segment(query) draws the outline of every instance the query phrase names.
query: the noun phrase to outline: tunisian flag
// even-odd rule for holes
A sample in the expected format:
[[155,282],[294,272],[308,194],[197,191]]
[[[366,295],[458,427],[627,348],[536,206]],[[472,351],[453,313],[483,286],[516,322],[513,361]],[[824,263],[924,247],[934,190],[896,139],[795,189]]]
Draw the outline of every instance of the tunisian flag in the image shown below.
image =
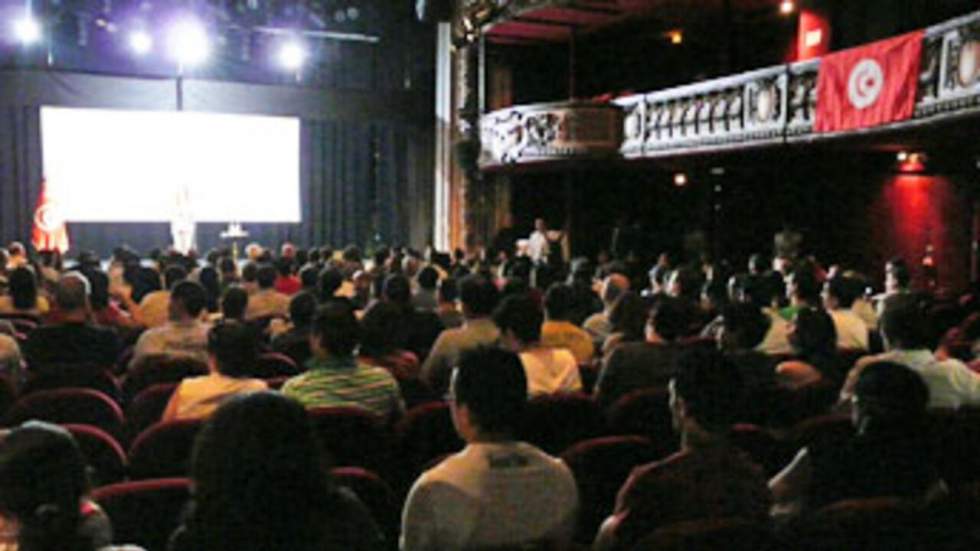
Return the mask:
[[870,127],[908,119],[913,115],[922,46],[923,31],[908,34],[828,55],[823,58],[819,69],[817,87],[817,104],[814,129],[818,132],[831,132]]
[[34,216],[32,236],[32,244],[37,251],[53,250],[64,254],[69,248],[69,240],[65,222],[60,209],[56,201],[48,192],[46,181],[42,180],[41,185],[41,190]]

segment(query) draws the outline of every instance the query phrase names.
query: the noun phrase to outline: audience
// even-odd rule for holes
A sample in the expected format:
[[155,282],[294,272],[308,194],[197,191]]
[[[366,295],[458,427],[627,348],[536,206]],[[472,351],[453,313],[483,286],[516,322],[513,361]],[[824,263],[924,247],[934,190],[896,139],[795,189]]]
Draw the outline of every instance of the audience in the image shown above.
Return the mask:
[[613,331],[610,315],[613,306],[617,300],[625,291],[629,290],[629,279],[621,274],[611,274],[603,279],[600,294],[602,305],[602,310],[591,315],[583,322],[582,327],[589,333],[592,338],[595,349],[600,348],[605,340]]
[[289,304],[290,300],[288,296],[277,291],[274,287],[278,273],[273,265],[266,263],[259,265],[256,275],[258,289],[255,293],[250,295],[246,315],[246,320],[258,320],[276,317],[284,318],[288,316]]
[[384,284],[382,300],[396,307],[399,318],[399,325],[397,331],[390,336],[397,347],[412,352],[419,358],[425,358],[429,353],[434,343],[444,328],[438,316],[431,310],[421,310],[412,305],[411,283],[408,277],[400,274],[394,274],[387,277]]
[[391,302],[377,301],[366,310],[361,320],[362,330],[362,336],[359,351],[359,360],[370,365],[386,368],[399,380],[417,378],[419,374],[419,360],[415,354],[407,350],[399,348],[397,340],[391,337],[401,331],[402,313],[400,308]]
[[794,359],[781,362],[776,367],[777,380],[782,385],[789,388],[798,388],[819,383],[838,385],[842,377],[838,364],[836,349],[836,331],[831,318],[823,309],[807,306],[795,309],[795,316],[791,324],[788,337],[795,355]]
[[121,286],[114,289],[110,287],[110,280],[106,273],[98,269],[90,269],[84,273],[91,286],[90,302],[94,322],[99,325],[114,328],[120,331],[130,331],[140,329],[144,326],[142,312],[138,304],[133,301],[131,296],[132,288],[128,286]]
[[744,386],[749,389],[771,388],[775,385],[775,366],[772,356],[757,350],[767,335],[772,319],[751,302],[730,304],[723,312],[723,332],[719,345],[737,368],[740,373]]
[[298,367],[303,368],[312,356],[309,340],[313,318],[316,312],[317,304],[315,296],[310,291],[301,291],[291,298],[289,314],[290,323],[285,331],[274,336],[271,340],[272,351],[284,354],[292,359]]
[[576,362],[580,364],[585,364],[592,360],[594,353],[594,344],[590,335],[583,329],[570,321],[574,305],[574,291],[572,287],[565,284],[558,283],[550,286],[546,294],[544,303],[545,309],[545,320],[540,330],[541,336],[541,344],[547,347],[568,349],[572,354]]
[[249,296],[246,290],[238,284],[231,284],[225,291],[222,297],[221,304],[221,319],[228,321],[240,321],[244,322],[248,304]]
[[728,439],[742,384],[738,371],[718,350],[698,349],[681,357],[674,377],[669,385],[670,407],[674,425],[681,438],[681,450],[668,458],[635,469],[619,492],[613,514],[603,523],[593,548],[598,551],[629,550],[644,536],[658,528],[676,522],[738,517],[763,522],[767,519],[771,499],[762,470],[741,451],[733,448]]
[[0,320],[0,377],[6,380],[15,392],[21,387],[25,375],[23,357],[18,343],[14,336],[16,332],[12,324],[6,320]]
[[39,293],[37,278],[32,268],[25,266],[19,266],[10,272],[8,278],[8,295],[0,296],[0,314],[17,314],[35,317],[39,319],[48,313],[50,307],[46,298]]
[[277,275],[274,284],[274,289],[281,294],[288,296],[294,295],[303,289],[303,285],[299,278],[294,274],[294,259],[286,257],[281,257],[275,264]]
[[425,266],[419,270],[415,279],[417,287],[413,293],[411,301],[413,306],[418,310],[427,311],[435,311],[438,305],[437,288],[439,277],[438,271],[432,266]]
[[622,344],[630,342],[642,342],[645,338],[645,329],[650,308],[645,300],[632,291],[625,291],[616,301],[611,308],[609,316],[612,331],[602,345],[602,353],[604,357],[611,353],[613,349]]
[[560,461],[525,443],[512,438],[522,418],[528,384],[519,358],[513,353],[497,349],[482,348],[464,352],[452,375],[450,407],[456,431],[466,443],[465,448],[421,475],[411,488],[403,510],[400,548],[405,551],[517,548],[531,543],[560,549],[569,542],[574,531],[578,502],[576,485],[568,468]]
[[169,321],[164,325],[147,330],[140,336],[135,345],[132,359],[130,363],[130,369],[140,365],[141,361],[150,356],[168,355],[173,356],[187,356],[198,360],[205,365],[208,360],[207,348],[209,325],[201,320],[206,304],[206,292],[200,284],[186,280],[176,284],[170,293],[169,306]]
[[164,325],[169,319],[169,309],[170,293],[174,286],[187,278],[187,271],[181,266],[173,265],[164,270],[164,289],[153,291],[145,295],[140,302],[140,307],[144,324],[150,329]]
[[462,313],[457,306],[457,301],[459,297],[458,283],[456,279],[451,277],[447,277],[439,281],[438,288],[438,304],[436,312],[445,328],[450,329],[458,328],[462,326],[465,319]]
[[177,386],[168,403],[162,416],[162,421],[203,418],[211,415],[222,403],[231,397],[239,394],[259,391],[267,389],[267,384],[261,380],[247,378],[246,374],[255,367],[258,357],[258,343],[255,329],[238,321],[220,322],[208,331],[207,345],[209,374],[205,376],[186,378]]
[[314,318],[310,339],[310,346],[313,356],[308,365],[308,371],[288,380],[282,388],[282,393],[297,400],[308,408],[321,407],[358,407],[376,414],[386,421],[394,421],[404,412],[404,405],[397,382],[389,372],[382,368],[358,363],[354,355],[360,340],[361,328],[349,303],[342,299],[335,299],[320,307]]
[[851,308],[859,295],[854,280],[842,275],[827,280],[823,292],[824,305],[833,319],[837,336],[837,345],[838,349],[859,350],[869,350],[869,332],[866,323]]
[[170,551],[377,551],[385,548],[382,536],[364,505],[349,491],[336,486],[328,473],[329,463],[315,437],[310,420],[303,408],[295,402],[277,394],[262,392],[234,398],[218,409],[198,435],[191,461],[191,474],[194,485],[194,501],[189,515],[171,539]]
[[579,391],[583,388],[576,359],[568,349],[547,346],[541,341],[543,314],[534,300],[525,294],[506,297],[494,312],[493,318],[500,331],[500,343],[503,348],[518,353],[525,372],[529,396]]

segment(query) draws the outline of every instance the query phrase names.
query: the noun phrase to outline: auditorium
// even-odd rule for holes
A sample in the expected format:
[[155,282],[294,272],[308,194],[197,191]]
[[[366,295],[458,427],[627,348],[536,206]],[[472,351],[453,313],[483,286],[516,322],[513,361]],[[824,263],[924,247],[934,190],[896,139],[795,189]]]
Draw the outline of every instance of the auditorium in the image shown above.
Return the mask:
[[980,3],[964,0],[0,0],[0,551],[959,551],[980,546]]

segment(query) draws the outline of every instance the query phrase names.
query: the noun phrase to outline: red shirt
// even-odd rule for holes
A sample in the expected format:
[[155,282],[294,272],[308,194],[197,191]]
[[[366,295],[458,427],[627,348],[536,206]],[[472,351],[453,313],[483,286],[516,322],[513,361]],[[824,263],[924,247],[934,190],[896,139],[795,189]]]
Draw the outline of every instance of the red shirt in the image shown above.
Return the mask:
[[299,292],[302,288],[302,284],[299,278],[292,275],[286,277],[279,275],[274,284],[275,290],[286,295],[293,295]]

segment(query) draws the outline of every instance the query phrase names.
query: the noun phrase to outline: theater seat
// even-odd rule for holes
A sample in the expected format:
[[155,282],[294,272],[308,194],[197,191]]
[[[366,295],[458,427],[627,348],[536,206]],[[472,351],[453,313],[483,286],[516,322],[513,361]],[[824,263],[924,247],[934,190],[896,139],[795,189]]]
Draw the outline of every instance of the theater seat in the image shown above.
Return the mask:
[[579,442],[564,452],[561,457],[571,470],[575,478],[579,494],[580,508],[575,540],[584,544],[590,543],[595,536],[601,523],[613,510],[617,494],[634,467],[659,459],[656,449],[648,438],[638,436],[607,436]]
[[666,388],[655,387],[636,390],[624,395],[611,406],[606,413],[609,430],[612,434],[627,435],[631,434],[647,436],[657,448],[659,455],[665,456],[679,449],[679,437],[674,429],[669,404],[669,394]]
[[452,421],[449,405],[444,402],[430,402],[411,408],[395,427],[397,461],[400,467],[399,477],[404,487],[412,483],[426,465],[435,458],[462,450],[464,443],[457,434]]
[[185,378],[207,374],[209,368],[200,360],[188,357],[161,355],[147,356],[140,360],[138,365],[133,368],[123,380],[122,387],[123,400],[127,403],[143,390],[154,384],[167,383],[178,383]]
[[350,466],[367,468],[390,480],[392,473],[391,457],[392,439],[380,417],[363,409],[350,407],[324,407],[308,409],[310,418],[319,439],[332,460],[332,464],[338,467]]
[[120,388],[118,383],[105,367],[85,364],[66,364],[62,365],[49,365],[35,371],[32,367],[27,380],[20,394],[25,395],[44,390],[51,390],[61,388],[88,388],[99,391],[118,402],[120,398]]
[[62,424],[85,424],[97,427],[115,436],[120,434],[123,422],[123,413],[116,402],[104,394],[95,390],[80,388],[66,388],[41,391],[22,397],[11,408],[5,417],[4,426],[14,426],[31,419],[35,419]]
[[125,482],[97,488],[92,493],[92,497],[105,511],[112,523],[114,543],[122,544],[127,543],[140,545],[148,551],[166,551],[169,537],[179,525],[180,516],[191,496],[191,481],[186,478],[167,478],[132,482]]
[[349,488],[361,501],[367,507],[375,521],[382,530],[388,542],[397,542],[400,526],[401,503],[389,485],[379,476],[375,473],[359,467],[342,467],[331,470],[331,475],[336,485]]
[[757,521],[733,518],[696,520],[668,525],[643,538],[639,543],[630,549],[635,551],[774,551],[780,548],[768,526]]
[[170,398],[177,386],[177,383],[163,383],[150,386],[142,391],[130,402],[125,411],[124,442],[129,444],[142,432],[149,427],[159,422]]
[[805,517],[799,519],[787,528],[783,539],[800,551],[849,550],[878,551],[943,549],[939,545],[942,540],[933,540],[923,521],[927,519],[921,507],[913,502],[891,497],[849,500],[833,504]]
[[779,440],[769,431],[759,426],[748,424],[737,424],[732,427],[730,435],[731,443],[749,455],[754,462],[763,467],[767,477],[774,476],[789,463],[797,450]]
[[519,439],[533,444],[550,454],[556,455],[578,442],[602,435],[605,427],[600,409],[592,398],[580,393],[569,393],[537,396],[528,401],[523,421],[517,430]]
[[291,358],[283,354],[272,352],[267,352],[261,354],[254,368],[246,373],[249,376],[257,378],[268,379],[278,377],[290,377],[298,374],[302,371]]
[[124,480],[127,468],[127,459],[124,451],[116,439],[101,429],[89,425],[73,424],[65,424],[64,427],[72,434],[79,446],[90,470],[91,483],[96,486],[114,483]]
[[853,437],[854,433],[853,423],[848,415],[840,414],[830,414],[806,419],[792,428],[786,440],[797,450],[814,442],[840,442]]
[[131,445],[128,456],[130,468],[130,478],[134,480],[180,476],[186,476],[189,472],[189,462],[195,439],[203,424],[203,420],[181,420],[158,423],[143,431]]

